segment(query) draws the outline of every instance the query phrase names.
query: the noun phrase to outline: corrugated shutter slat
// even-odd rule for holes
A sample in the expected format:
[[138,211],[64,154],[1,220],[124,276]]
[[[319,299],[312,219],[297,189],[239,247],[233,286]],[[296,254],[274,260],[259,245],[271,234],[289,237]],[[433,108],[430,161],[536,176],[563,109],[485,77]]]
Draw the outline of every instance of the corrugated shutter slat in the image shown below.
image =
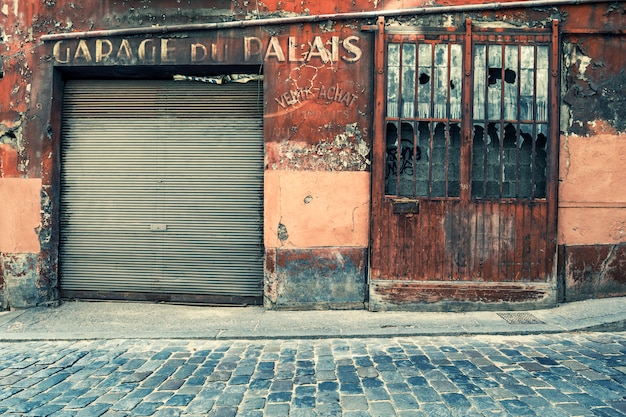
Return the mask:
[[216,85],[191,82],[157,81],[76,81],[66,82],[63,112],[61,220],[61,290],[83,291],[159,293],[253,297],[262,296],[263,258],[263,128],[262,87],[259,83]]

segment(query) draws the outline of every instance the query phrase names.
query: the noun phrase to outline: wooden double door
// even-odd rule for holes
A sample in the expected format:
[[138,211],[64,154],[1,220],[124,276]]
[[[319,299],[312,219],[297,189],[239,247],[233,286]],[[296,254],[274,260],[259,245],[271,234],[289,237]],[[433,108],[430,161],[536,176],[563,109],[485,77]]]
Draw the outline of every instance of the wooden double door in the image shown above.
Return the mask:
[[372,175],[372,218],[370,276],[370,305],[372,309],[408,308],[438,310],[496,308],[525,308],[555,303],[556,207],[558,128],[558,23],[546,29],[517,31],[474,29],[469,20],[461,30],[440,32],[419,28],[412,32],[385,27],[381,18],[376,39],[375,118]]

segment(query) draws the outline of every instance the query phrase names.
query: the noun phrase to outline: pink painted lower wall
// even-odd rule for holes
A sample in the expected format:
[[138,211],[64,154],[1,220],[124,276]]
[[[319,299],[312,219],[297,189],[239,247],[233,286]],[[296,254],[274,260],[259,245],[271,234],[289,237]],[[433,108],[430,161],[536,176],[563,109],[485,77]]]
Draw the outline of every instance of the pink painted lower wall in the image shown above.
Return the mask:
[[293,248],[336,247],[367,247],[369,233],[370,173],[359,171],[334,171],[330,172],[274,170],[267,170],[265,174],[265,187],[264,191],[265,217],[264,239],[266,248],[288,247]]
[[37,231],[41,225],[41,190],[42,184],[41,179],[0,178],[0,252],[5,254],[22,253],[39,253],[40,245]]
[[605,131],[606,123],[594,122],[597,128],[592,136],[561,136],[559,206],[558,217],[559,273],[561,301],[573,301],[585,299],[626,295],[626,186],[626,170],[624,166],[626,159],[626,134],[618,134],[614,131]]
[[615,134],[602,133],[587,137],[573,135],[561,137],[559,189],[558,237],[560,245],[589,245],[626,243],[626,179],[626,170],[624,165],[626,160],[626,134]]

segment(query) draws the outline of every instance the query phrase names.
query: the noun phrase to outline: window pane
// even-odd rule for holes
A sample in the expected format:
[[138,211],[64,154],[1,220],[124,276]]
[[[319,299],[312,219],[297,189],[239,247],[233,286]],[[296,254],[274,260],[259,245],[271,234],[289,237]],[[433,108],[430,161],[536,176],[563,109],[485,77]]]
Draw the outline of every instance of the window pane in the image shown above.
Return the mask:
[[418,87],[418,117],[423,118],[429,118],[431,113],[431,89],[432,69],[431,71],[432,63],[432,46],[429,44],[420,44],[418,47],[418,62],[419,66]]
[[507,45],[505,48],[505,64],[504,79],[505,95],[504,100],[505,104],[504,113],[504,119],[509,120],[517,120],[518,114],[518,70],[518,46]]
[[387,85],[387,117],[398,117],[398,113],[399,73],[400,69],[399,67],[400,51],[399,44],[390,43],[388,46]]
[[534,106],[534,46],[521,46],[521,55],[520,90],[520,119],[525,120],[533,120]]
[[415,101],[415,44],[403,44],[402,49],[402,117],[410,118],[414,117]]
[[486,192],[484,188],[485,184],[484,182],[486,175],[485,171],[486,169],[486,160],[485,156],[487,151],[485,140],[485,131],[484,124],[480,123],[476,123],[474,126],[473,140],[472,159],[472,183],[471,192],[472,196],[480,198],[484,197]]
[[414,130],[413,123],[403,122],[401,126],[400,155],[399,167],[400,179],[400,189],[397,195],[408,197],[413,196],[415,191],[414,186],[413,173],[414,175]]
[[481,120],[485,118],[485,91],[486,69],[486,45],[476,45],[474,48],[474,89],[473,112],[474,119]]
[[547,124],[539,124],[537,127],[537,136],[535,144],[535,163],[534,182],[535,186],[534,195],[535,198],[545,198],[546,196],[547,161],[547,140],[548,128]]
[[536,99],[537,107],[537,121],[547,121],[548,117],[548,96],[549,74],[549,69],[548,46],[537,46],[537,86],[536,90],[537,100]]
[[453,44],[450,48],[451,61],[450,76],[450,119],[461,119],[462,92],[462,73],[463,69],[462,64],[462,47],[458,44]]
[[446,109],[447,105],[448,79],[448,47],[444,44],[437,44],[435,47],[435,73],[434,96],[434,118],[447,118],[447,113]]
[[398,154],[397,148],[398,136],[398,127],[396,122],[387,122],[386,129],[386,135],[385,139],[386,143],[386,163],[385,186],[385,194],[392,195],[396,195],[397,184],[398,162],[397,154]]
[[489,59],[489,69],[488,106],[488,118],[491,120],[499,120],[501,117],[502,83],[502,46],[498,45],[490,45],[488,49]]

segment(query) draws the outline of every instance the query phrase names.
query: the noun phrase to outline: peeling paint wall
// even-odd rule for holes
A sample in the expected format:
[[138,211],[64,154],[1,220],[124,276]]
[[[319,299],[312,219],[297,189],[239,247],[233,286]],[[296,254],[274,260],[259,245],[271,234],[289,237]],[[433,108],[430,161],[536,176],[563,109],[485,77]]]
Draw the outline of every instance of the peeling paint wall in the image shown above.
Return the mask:
[[596,7],[587,6],[575,9],[567,17],[567,23],[578,30],[564,36],[562,47],[561,116],[561,134],[559,205],[559,273],[563,288],[562,300],[568,301],[607,296],[626,295],[626,265],[623,254],[626,241],[626,188],[622,186],[626,180],[624,165],[626,158],[626,77],[623,58],[626,53],[623,29],[626,22],[624,5],[619,2]]
[[[58,45],[40,40],[43,34],[159,26],[429,6],[437,6],[437,2],[418,0],[328,2],[315,0],[220,1],[184,0],[100,1],[50,0],[34,2],[11,0],[0,7],[0,237],[0,300],[4,308],[54,303],[58,298],[59,189],[62,77],[159,77],[181,65],[198,75],[242,64],[244,58],[223,62],[224,50],[240,53],[265,74],[265,189],[266,303],[269,307],[356,306],[367,298],[364,289],[367,274],[373,105],[373,34],[360,28],[373,20],[335,21],[210,32],[184,32],[167,35],[150,35],[160,49],[156,61],[137,67],[140,60],[138,45],[144,37],[128,36],[128,51],[120,36],[106,39],[115,50],[107,51],[108,43],[101,39],[99,53],[94,38],[82,46],[77,39]],[[617,277],[624,276],[621,249],[626,240],[623,231],[626,220],[626,198],[622,165],[626,157],[625,74],[623,66],[625,14],[622,2],[586,5],[390,18],[395,25],[448,27],[461,25],[468,16],[478,25],[517,27],[547,26],[554,18],[560,21],[562,45],[561,80],[560,196],[558,237],[562,258],[560,273],[571,297],[626,294],[626,287]],[[170,57],[166,39],[186,45]],[[298,298],[297,289],[306,284],[311,292],[306,300]],[[199,39],[205,43],[192,54],[189,46]],[[463,5],[465,0],[439,1],[441,5]],[[314,271],[311,282],[303,282],[307,268]],[[251,49],[242,49],[246,38]],[[348,287],[356,296],[347,297]]]

